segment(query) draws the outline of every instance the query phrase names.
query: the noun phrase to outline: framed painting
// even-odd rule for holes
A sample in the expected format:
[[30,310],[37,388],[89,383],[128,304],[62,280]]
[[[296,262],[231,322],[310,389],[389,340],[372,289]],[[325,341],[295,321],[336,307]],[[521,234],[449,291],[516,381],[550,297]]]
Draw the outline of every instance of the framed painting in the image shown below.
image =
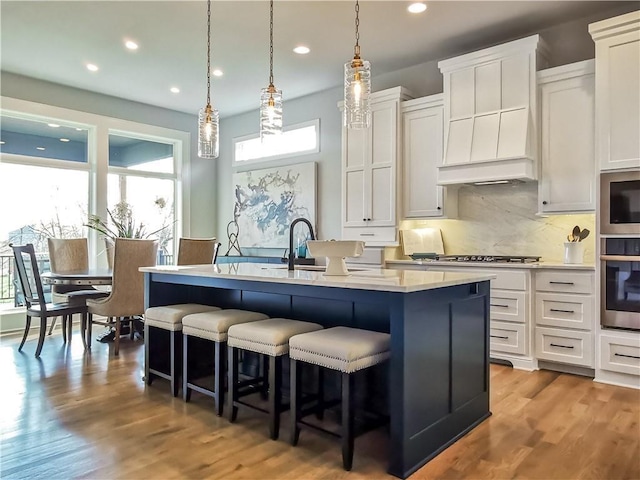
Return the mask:
[[235,173],[233,177],[234,189],[234,220],[238,223],[238,232],[240,247],[288,248],[289,225],[295,219],[301,217],[307,218],[315,227],[316,203],[316,162],[304,163]]

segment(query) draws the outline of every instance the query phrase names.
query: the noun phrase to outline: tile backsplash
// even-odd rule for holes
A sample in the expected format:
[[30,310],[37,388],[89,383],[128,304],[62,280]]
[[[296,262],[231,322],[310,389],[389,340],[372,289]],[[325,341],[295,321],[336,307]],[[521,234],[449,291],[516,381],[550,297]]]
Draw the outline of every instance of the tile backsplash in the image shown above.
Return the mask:
[[[575,225],[589,229],[592,233],[583,241],[585,249],[584,263],[593,264],[595,259],[595,213],[541,216],[536,214],[538,187],[536,182],[522,184],[481,186],[463,186],[458,190],[459,214],[457,219],[435,220],[405,220],[401,222],[400,229],[428,227],[441,228],[446,254],[468,254],[523,255],[542,256],[542,261],[562,262],[564,253],[564,241]],[[403,258],[401,247],[387,250],[386,258]]]

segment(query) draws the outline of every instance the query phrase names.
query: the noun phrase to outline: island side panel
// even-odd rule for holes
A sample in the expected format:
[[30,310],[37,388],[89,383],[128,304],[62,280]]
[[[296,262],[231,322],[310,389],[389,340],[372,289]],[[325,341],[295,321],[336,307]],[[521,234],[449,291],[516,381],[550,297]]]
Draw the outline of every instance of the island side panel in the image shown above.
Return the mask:
[[489,415],[489,379],[488,375],[489,355],[488,331],[489,325],[489,281],[394,296],[390,312],[392,352],[390,375],[390,407],[392,414],[389,473],[401,478],[406,478]]

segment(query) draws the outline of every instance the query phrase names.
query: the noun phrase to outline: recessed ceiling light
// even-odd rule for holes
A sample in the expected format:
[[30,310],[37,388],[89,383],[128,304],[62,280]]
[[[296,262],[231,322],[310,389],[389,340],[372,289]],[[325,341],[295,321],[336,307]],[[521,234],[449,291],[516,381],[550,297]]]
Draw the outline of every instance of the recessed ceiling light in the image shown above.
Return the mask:
[[87,65],[86,63],[86,68],[91,71],[93,72],[98,71],[98,66],[97,66],[94,64],[88,63]]
[[84,129],[80,128],[76,128],[76,131],[81,131]]
[[311,51],[310,50],[308,47],[300,45],[300,46],[295,47],[293,50],[295,53],[300,54],[302,55],[307,54]]
[[37,150],[44,151],[45,149],[45,147],[36,147]]
[[5,141],[0,141],[0,145],[4,145],[5,143]]
[[60,141],[63,142],[68,142],[71,141],[67,138],[60,138]]
[[48,123],[48,126],[52,128],[59,128],[60,126],[60,125],[52,123]]
[[170,90],[172,93],[179,93],[180,91],[181,90],[177,87],[171,87]]
[[424,12],[427,8],[427,4],[420,2],[410,4],[407,8],[409,12],[414,13],[420,13]]
[[219,69],[214,69],[212,72],[213,75],[217,77],[223,76],[223,71]]
[[126,48],[130,50],[136,50],[138,49],[138,45],[136,42],[129,40],[128,39],[125,43]]

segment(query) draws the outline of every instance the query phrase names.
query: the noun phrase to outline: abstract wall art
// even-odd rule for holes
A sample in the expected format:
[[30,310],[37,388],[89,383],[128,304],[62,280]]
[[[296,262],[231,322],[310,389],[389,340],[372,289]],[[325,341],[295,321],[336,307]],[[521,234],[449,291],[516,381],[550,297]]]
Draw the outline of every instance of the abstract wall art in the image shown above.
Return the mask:
[[245,247],[288,248],[289,226],[294,219],[300,217],[308,218],[315,228],[316,200],[316,162],[305,163],[234,173],[233,178],[235,199],[234,204],[234,220],[238,223],[240,246]]

